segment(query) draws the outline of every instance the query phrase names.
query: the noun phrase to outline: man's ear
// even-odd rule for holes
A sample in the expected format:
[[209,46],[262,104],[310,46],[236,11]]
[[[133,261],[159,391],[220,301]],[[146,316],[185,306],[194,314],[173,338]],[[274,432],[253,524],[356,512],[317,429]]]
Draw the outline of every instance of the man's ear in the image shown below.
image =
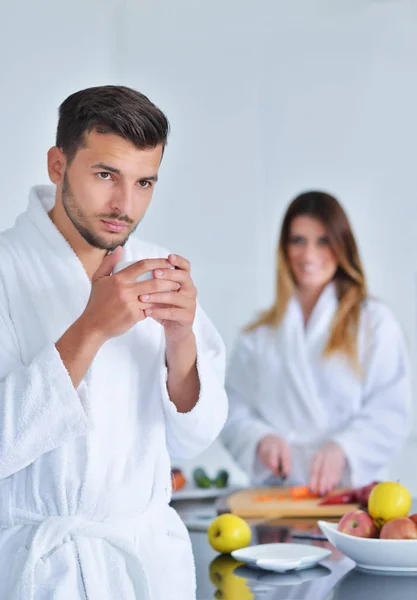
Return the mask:
[[52,183],[56,185],[60,185],[63,181],[67,163],[65,155],[57,146],[53,146],[48,152],[47,157],[47,164],[49,177]]

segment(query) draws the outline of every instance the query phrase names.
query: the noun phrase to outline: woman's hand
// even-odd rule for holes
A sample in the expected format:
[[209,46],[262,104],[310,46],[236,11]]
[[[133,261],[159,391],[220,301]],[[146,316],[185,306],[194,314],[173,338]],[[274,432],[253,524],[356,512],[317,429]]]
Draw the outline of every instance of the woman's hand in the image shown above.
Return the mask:
[[346,455],[340,446],[334,442],[328,442],[318,450],[313,459],[309,486],[312,491],[321,495],[327,494],[335,487],[340,484],[341,479],[347,463]]
[[291,469],[291,452],[289,444],[284,438],[271,434],[267,434],[259,441],[257,449],[257,455],[260,461],[278,477],[287,478],[289,477]]

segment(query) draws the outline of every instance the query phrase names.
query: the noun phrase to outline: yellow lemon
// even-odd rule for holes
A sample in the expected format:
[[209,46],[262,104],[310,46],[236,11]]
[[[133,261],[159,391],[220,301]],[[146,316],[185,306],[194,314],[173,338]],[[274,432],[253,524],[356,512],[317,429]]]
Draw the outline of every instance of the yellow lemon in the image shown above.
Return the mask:
[[251,530],[248,524],[241,518],[232,514],[223,514],[212,521],[208,529],[208,536],[209,542],[213,549],[219,552],[228,554],[235,550],[248,546],[251,540]]
[[399,517],[407,517],[411,507],[412,499],[410,493],[406,487],[396,482],[382,482],[375,486],[371,492],[368,501],[368,510],[370,515],[378,527],[382,527],[386,522]]

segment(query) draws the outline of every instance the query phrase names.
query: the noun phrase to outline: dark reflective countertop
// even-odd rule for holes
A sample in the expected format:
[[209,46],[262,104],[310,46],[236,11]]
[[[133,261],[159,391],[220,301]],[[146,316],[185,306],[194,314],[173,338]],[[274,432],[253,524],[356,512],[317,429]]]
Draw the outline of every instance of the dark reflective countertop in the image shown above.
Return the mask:
[[[417,596],[417,575],[364,572],[357,569],[352,561],[344,556],[329,543],[319,539],[306,539],[303,535],[320,535],[314,520],[300,519],[283,519],[251,524],[253,535],[252,543],[291,542],[320,545],[331,550],[332,554],[317,567],[296,572],[280,574],[240,566],[232,557],[218,554],[212,550],[208,542],[206,531],[190,531],[195,557],[197,580],[197,600],[362,600],[415,600]],[[415,501],[412,508],[416,508]]]

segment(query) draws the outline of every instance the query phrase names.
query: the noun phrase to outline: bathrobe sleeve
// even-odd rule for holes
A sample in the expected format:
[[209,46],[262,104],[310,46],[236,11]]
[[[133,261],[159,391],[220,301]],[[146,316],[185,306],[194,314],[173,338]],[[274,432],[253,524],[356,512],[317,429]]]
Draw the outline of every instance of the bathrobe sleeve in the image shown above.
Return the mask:
[[85,434],[90,428],[89,421],[83,406],[83,386],[76,391],[54,344],[46,345],[30,364],[26,365],[21,362],[18,340],[8,310],[8,301],[0,278],[0,463],[0,479],[5,478],[28,466],[40,456],[60,446],[77,436]]
[[197,348],[197,367],[200,384],[200,393],[198,401],[192,410],[187,413],[180,413],[174,403],[170,400],[167,388],[167,370],[165,364],[165,348],[163,352],[163,362],[161,386],[166,425],[166,434],[168,450],[172,458],[185,459],[192,458],[200,453],[212,443],[219,434],[225,422],[227,415],[227,399],[224,387],[225,365],[225,349],[222,339],[202,309],[198,305],[194,326]]
[[343,449],[348,459],[353,487],[369,483],[375,473],[385,467],[399,452],[410,430],[412,420],[411,409],[411,387],[408,357],[404,339],[400,326],[387,308],[374,303],[373,311],[377,313],[371,315],[370,342],[364,377],[362,408],[347,427],[333,438]]
[[262,437],[268,434],[277,434],[273,427],[264,421],[257,412],[255,406],[257,394],[257,365],[259,358],[257,353],[254,332],[241,334],[237,340],[229,364],[226,380],[226,387],[229,403],[229,417],[221,435],[221,440],[237,462],[253,481],[260,481],[270,474],[259,462],[256,458],[257,446]]

